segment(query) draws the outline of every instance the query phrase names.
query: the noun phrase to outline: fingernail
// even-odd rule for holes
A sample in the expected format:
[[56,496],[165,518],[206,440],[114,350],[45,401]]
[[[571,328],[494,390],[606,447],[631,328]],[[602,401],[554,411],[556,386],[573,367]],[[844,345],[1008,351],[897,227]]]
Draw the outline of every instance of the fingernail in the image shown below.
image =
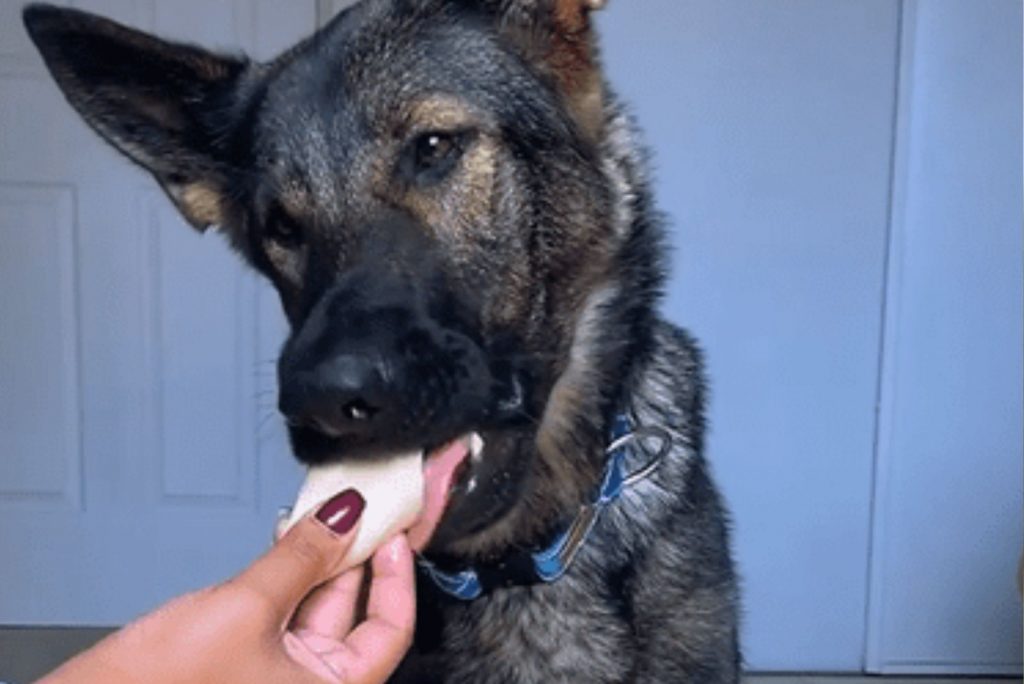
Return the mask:
[[347,489],[333,497],[320,507],[315,516],[318,521],[325,525],[338,535],[343,535],[352,529],[360,517],[365,507],[365,501],[361,494],[355,489]]

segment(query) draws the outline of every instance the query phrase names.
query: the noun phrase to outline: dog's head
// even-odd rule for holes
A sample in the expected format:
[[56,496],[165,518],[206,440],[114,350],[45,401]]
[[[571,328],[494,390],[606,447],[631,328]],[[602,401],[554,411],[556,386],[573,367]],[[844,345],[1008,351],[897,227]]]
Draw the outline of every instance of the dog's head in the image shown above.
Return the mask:
[[[562,452],[583,448],[576,421],[588,406],[588,363],[594,314],[615,291],[617,238],[612,187],[600,153],[607,113],[589,16],[600,0],[366,0],[342,13],[320,32],[267,64],[164,41],[79,11],[34,5],[25,11],[25,24],[68,100],[95,130],[129,158],[151,171],[188,221],[200,230],[216,224],[245,258],[276,285],[292,329],[279,361],[280,401],[298,458],[306,462],[435,446],[474,430],[486,436],[485,457],[463,476],[474,482],[454,500],[437,543],[480,553],[535,531],[572,505],[600,469],[599,459],[567,458]],[[506,534],[492,534],[499,520],[506,520]],[[599,427],[606,416],[583,417]]]

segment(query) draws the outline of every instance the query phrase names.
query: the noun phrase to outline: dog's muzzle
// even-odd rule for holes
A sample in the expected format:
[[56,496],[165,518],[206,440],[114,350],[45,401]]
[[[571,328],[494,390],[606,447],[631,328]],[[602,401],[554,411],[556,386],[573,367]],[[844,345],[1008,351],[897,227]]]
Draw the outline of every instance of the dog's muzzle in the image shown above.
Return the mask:
[[405,448],[428,448],[522,410],[523,387],[519,376],[490,367],[483,346],[449,314],[444,322],[427,312],[451,312],[452,308],[426,301],[423,284],[382,277],[378,269],[351,273],[324,294],[285,347],[279,362],[279,409],[288,422],[299,459],[311,464],[344,454],[382,452]]

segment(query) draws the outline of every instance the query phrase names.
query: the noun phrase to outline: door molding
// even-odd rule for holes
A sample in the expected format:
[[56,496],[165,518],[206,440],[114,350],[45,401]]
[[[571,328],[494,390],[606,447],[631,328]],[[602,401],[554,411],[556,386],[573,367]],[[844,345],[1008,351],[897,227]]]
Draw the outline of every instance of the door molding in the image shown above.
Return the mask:
[[[868,552],[868,590],[865,630],[864,670],[869,673],[891,675],[1006,675],[1020,672],[1020,661],[974,660],[952,657],[905,658],[899,655],[886,640],[887,610],[894,587],[888,586],[890,561],[886,554],[893,542],[890,533],[892,497],[897,486],[893,470],[899,456],[897,452],[897,433],[901,423],[899,396],[901,389],[899,367],[902,346],[906,285],[909,231],[921,228],[910,225],[912,217],[908,216],[908,195],[912,192],[910,172],[914,141],[915,73],[927,55],[919,55],[920,0],[901,0],[898,51],[897,95],[894,116],[888,237],[885,271],[875,436],[870,545]],[[1006,576],[1007,586],[1013,583],[1011,567]]]

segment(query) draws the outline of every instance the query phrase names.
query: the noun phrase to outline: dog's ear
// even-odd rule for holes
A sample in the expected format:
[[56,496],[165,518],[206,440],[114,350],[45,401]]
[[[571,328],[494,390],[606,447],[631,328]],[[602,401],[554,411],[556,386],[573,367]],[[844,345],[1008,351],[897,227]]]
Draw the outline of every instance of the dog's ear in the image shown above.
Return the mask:
[[528,58],[551,76],[561,91],[571,111],[583,129],[596,136],[602,124],[604,97],[596,37],[591,18],[592,11],[603,9],[608,0],[482,0],[499,12],[502,29],[523,47]]
[[91,14],[75,10],[33,4],[23,12],[24,24],[65,97],[92,128],[129,158],[151,171],[190,223],[199,229],[223,222],[223,194],[229,166],[225,143],[238,107],[238,84],[249,65],[245,59],[215,55],[192,46],[170,43]]

